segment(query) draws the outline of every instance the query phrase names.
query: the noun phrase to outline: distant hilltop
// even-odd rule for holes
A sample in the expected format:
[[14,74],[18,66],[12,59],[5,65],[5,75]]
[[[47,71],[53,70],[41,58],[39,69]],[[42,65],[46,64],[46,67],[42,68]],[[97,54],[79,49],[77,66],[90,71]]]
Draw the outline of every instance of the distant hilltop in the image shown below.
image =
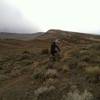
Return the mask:
[[[83,33],[77,32],[66,31],[55,29],[51,29],[49,30],[43,34],[38,37],[38,38],[43,39],[52,39],[61,38],[59,39],[63,38],[61,39],[68,38],[66,39],[70,38],[69,39],[73,38],[84,39],[82,38],[89,39],[97,39],[95,40],[99,39],[100,39],[100,35],[96,35],[87,33]],[[99,41],[100,41],[100,40],[99,40]]]
[[22,33],[13,33],[1,32],[0,35],[0,39],[12,39],[25,40],[30,40],[36,38],[36,37],[41,35],[45,32],[30,33],[32,34],[28,33],[27,34],[25,33],[20,34]]
[[81,37],[95,39],[93,38],[100,39],[100,35],[97,35],[85,33],[77,32],[65,31],[57,29],[51,29],[46,32],[40,32],[28,34],[27,32],[27,34],[21,33],[23,34],[19,33],[13,33],[1,32],[0,35],[0,39],[11,39],[26,40],[31,40],[36,38],[41,39],[52,39],[59,38],[63,38],[70,37],[68,38],[73,37]]

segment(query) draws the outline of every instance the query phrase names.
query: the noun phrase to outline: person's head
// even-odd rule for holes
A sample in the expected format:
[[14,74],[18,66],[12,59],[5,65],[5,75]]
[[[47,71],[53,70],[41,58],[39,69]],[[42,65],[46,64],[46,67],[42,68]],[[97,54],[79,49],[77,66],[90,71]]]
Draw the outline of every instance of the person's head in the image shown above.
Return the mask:
[[61,42],[59,41],[61,40],[57,39],[56,38],[55,43],[59,44]]

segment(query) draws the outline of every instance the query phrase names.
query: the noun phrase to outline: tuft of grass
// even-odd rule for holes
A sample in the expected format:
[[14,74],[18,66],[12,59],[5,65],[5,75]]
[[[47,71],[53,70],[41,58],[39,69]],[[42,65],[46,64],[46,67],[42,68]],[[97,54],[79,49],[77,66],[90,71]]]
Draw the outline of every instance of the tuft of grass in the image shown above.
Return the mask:
[[66,97],[64,94],[62,100],[93,100],[93,96],[92,93],[88,92],[90,91],[84,90],[84,91],[81,95],[79,92],[81,91],[77,90],[73,91],[75,92],[69,92]]
[[41,54],[49,54],[49,50],[47,49],[43,49],[41,52]]
[[22,54],[30,54],[30,52],[26,50],[22,52],[24,53]]
[[100,75],[100,67],[98,66],[94,66],[96,67],[87,67],[86,66],[85,71],[87,74],[96,75]]
[[57,70],[53,69],[48,69],[46,73],[45,73],[47,78],[55,78],[59,75],[58,74]]
[[89,78],[89,81],[92,82],[98,83],[100,79],[100,67],[98,66],[94,66],[96,67],[87,67],[86,66],[85,71]]
[[32,76],[32,79],[38,80],[36,79],[42,79],[44,75],[42,72],[36,72],[38,73],[34,73]]
[[35,80],[43,80],[44,79],[44,75],[45,71],[43,69],[42,72],[40,68],[37,68],[33,71],[35,72],[32,74],[32,79]]

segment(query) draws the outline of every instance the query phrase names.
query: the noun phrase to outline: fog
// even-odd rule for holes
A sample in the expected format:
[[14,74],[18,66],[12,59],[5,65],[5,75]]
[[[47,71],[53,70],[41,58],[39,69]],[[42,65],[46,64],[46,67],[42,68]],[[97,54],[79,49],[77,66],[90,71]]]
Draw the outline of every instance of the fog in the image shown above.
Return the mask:
[[60,29],[68,31],[84,32],[87,33],[100,34],[100,19],[99,21],[100,15],[100,0],[0,0],[0,31],[9,32],[13,32],[28,33],[32,33],[40,31],[46,31],[50,29]]
[[7,2],[5,1],[7,0],[0,0],[0,32],[5,32],[20,33],[31,33],[39,31],[38,29],[39,28],[34,25],[27,19],[23,16],[23,14],[20,9],[19,9],[15,6]]

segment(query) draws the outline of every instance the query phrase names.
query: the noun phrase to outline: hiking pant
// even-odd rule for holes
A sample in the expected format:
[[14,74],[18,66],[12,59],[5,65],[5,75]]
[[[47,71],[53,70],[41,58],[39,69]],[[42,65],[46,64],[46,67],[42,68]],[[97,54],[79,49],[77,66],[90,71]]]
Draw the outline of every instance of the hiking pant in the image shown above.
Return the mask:
[[58,51],[57,53],[53,53],[52,56],[52,61],[59,61],[60,59],[60,53]]

